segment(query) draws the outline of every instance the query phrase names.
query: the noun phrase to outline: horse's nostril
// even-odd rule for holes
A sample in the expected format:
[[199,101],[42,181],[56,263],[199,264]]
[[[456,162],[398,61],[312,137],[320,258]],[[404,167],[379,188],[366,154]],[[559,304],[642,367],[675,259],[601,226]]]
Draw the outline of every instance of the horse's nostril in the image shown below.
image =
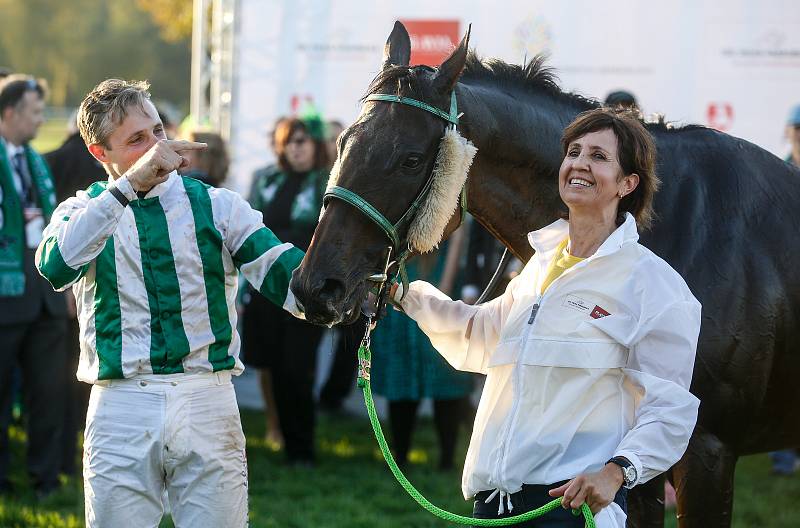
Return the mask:
[[340,299],[345,290],[343,282],[339,280],[330,278],[324,280],[317,293],[318,299],[324,302],[329,301],[334,301]]

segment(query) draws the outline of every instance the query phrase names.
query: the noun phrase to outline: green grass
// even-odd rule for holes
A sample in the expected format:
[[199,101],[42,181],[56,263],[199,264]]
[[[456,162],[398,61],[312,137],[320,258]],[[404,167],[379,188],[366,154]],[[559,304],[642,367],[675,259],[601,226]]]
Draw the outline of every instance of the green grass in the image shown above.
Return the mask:
[[[309,527],[385,528],[404,527],[446,527],[447,523],[437,520],[414,503],[396,482],[383,462],[366,418],[320,416],[317,435],[320,460],[315,469],[293,469],[284,465],[282,454],[271,451],[263,441],[264,427],[261,413],[243,411],[243,426],[248,438],[248,459],[250,471],[250,519],[252,527],[304,528]],[[741,459],[736,476],[736,506],[734,514],[734,528],[800,526],[800,477],[776,478],[769,476],[770,463],[765,454]],[[64,489],[39,505],[28,487],[23,465],[24,437],[19,428],[12,428],[12,477],[19,491],[15,497],[0,500],[0,528],[66,528],[83,526],[82,484],[80,479],[66,479]],[[460,470],[441,472],[436,470],[437,452],[432,422],[422,419],[417,431],[409,478],[433,503],[457,513],[470,514],[471,504],[460,497]],[[467,435],[462,432],[458,459],[463,460]],[[676,526],[673,514],[666,526]],[[161,527],[173,526],[166,519]]]

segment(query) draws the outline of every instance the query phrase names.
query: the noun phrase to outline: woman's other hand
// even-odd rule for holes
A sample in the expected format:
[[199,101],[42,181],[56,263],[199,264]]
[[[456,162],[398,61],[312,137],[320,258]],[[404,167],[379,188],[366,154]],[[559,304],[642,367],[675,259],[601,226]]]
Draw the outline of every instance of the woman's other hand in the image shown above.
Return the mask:
[[595,473],[583,474],[556,488],[549,491],[550,497],[562,497],[562,504],[563,508],[579,509],[585,501],[594,515],[611,503],[623,482],[622,468],[613,463],[609,463],[600,471]]
[[400,306],[400,302],[403,297],[403,285],[399,282],[391,281],[389,288],[389,302],[396,306]]

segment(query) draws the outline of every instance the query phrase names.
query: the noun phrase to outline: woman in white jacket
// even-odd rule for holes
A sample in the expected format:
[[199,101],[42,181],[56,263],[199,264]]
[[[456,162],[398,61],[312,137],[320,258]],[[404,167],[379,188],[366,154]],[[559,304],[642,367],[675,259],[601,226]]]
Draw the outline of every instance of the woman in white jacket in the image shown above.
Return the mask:
[[[651,136],[637,119],[608,109],[597,109],[582,113],[567,128],[562,139],[564,159],[559,172],[559,193],[569,212],[567,217],[528,235],[536,254],[499,298],[478,307],[450,299],[426,282],[414,282],[399,306],[416,321],[440,353],[457,369],[487,374],[465,463],[462,486],[465,498],[475,497],[474,517],[497,518],[524,513],[560,496],[565,507],[577,508],[585,501],[596,515],[597,527],[625,527],[625,491],[667,470],[683,455],[695,424],[699,402],[689,391],[700,324],[700,306],[681,277],[664,261],[638,242],[637,226],[648,227],[652,217],[652,200],[660,182],[655,173],[655,146]],[[582,518],[561,509],[524,526],[583,526]]]

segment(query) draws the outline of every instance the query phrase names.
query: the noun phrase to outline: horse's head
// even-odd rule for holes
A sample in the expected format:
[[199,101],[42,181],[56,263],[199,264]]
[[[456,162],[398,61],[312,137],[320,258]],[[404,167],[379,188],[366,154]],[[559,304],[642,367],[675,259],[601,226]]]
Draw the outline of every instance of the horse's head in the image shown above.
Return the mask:
[[[339,136],[337,148],[338,155],[328,188],[336,187],[350,191],[368,203],[392,224],[397,224],[396,242],[360,209],[339,197],[326,196],[326,205],[305,258],[292,277],[291,289],[311,322],[327,325],[354,321],[358,316],[360,305],[371,285],[369,278],[384,271],[388,247],[392,245],[392,258],[410,245],[424,252],[437,244],[454,208],[442,212],[440,208],[423,206],[411,222],[398,222],[417,200],[437,165],[437,153],[448,126],[447,118],[433,113],[438,109],[445,117],[451,107],[451,95],[466,61],[468,34],[437,70],[424,66],[409,67],[411,49],[409,36],[403,25],[397,22],[386,43],[382,69],[368,89],[368,95],[389,94],[420,101],[432,107],[426,111],[410,104],[397,104],[393,101],[366,99],[358,119]],[[437,224],[434,229],[427,229],[426,223]],[[457,195],[463,183],[463,179],[455,191]]]

